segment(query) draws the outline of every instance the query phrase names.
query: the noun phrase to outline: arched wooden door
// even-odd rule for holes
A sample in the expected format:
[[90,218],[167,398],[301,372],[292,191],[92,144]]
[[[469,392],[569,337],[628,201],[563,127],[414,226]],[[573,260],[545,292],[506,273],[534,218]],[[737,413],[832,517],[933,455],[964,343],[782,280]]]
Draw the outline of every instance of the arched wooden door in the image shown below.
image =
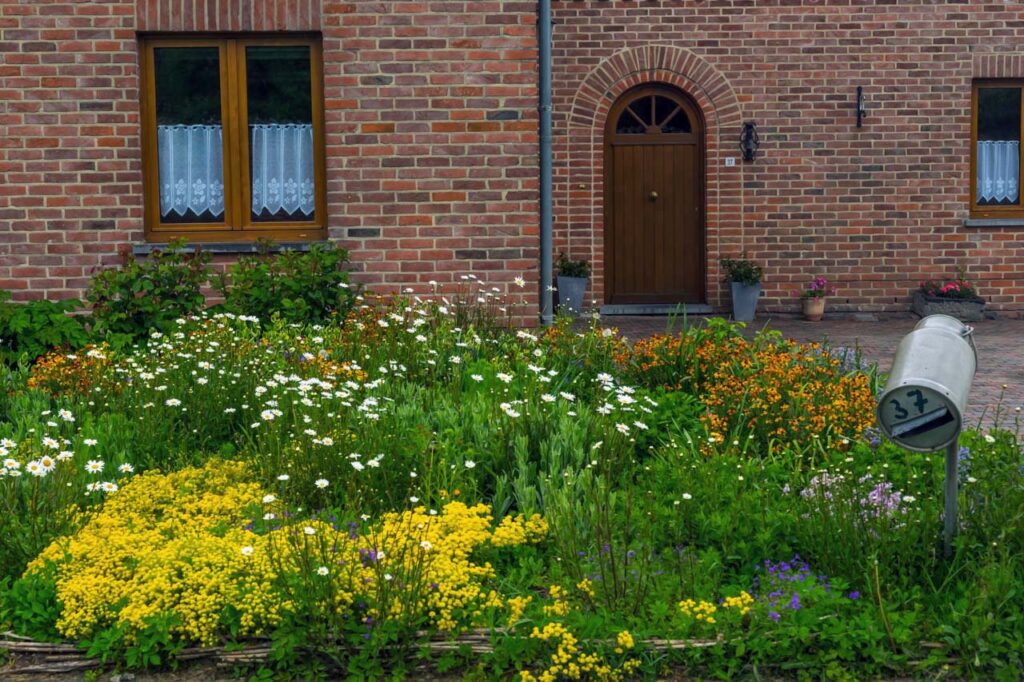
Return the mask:
[[699,109],[684,93],[664,85],[644,85],[625,93],[611,109],[605,134],[605,303],[611,304],[656,304],[705,303],[704,178],[704,131]]

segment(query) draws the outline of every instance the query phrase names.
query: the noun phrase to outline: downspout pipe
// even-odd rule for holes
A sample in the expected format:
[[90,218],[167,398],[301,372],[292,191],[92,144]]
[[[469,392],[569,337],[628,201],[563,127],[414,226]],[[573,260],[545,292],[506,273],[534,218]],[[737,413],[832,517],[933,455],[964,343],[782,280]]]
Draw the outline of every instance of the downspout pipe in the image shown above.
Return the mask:
[[553,160],[552,115],[552,0],[538,0],[539,86],[539,111],[540,195],[539,200],[540,222],[540,279],[541,323],[546,326],[553,323],[553,224],[552,199],[553,193],[552,168]]

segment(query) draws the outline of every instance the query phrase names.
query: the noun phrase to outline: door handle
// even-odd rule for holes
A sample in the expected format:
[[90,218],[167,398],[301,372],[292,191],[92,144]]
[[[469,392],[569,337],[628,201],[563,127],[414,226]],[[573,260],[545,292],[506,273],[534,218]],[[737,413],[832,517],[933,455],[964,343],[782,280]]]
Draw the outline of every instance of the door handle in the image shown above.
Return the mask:
[[653,202],[653,200],[657,200],[659,197],[659,195],[657,191],[651,191],[649,195],[649,197]]

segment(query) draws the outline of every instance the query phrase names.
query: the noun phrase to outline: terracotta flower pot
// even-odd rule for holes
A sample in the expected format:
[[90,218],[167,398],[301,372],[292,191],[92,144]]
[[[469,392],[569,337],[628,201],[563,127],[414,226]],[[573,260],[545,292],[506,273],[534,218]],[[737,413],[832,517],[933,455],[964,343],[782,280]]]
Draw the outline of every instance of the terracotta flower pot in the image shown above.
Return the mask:
[[826,297],[810,297],[802,299],[803,313],[806,320],[811,321],[820,321],[823,317],[825,306]]

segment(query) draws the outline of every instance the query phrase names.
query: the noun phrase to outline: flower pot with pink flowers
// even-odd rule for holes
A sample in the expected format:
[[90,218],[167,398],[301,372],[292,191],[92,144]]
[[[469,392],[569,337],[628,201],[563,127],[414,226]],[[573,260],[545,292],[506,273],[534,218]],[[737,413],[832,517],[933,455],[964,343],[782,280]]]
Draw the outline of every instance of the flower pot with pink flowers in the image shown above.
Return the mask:
[[819,275],[811,281],[801,294],[802,308],[805,319],[809,321],[820,321],[824,314],[826,300],[828,295],[834,295],[836,291],[835,287],[831,286],[827,278],[823,276]]

